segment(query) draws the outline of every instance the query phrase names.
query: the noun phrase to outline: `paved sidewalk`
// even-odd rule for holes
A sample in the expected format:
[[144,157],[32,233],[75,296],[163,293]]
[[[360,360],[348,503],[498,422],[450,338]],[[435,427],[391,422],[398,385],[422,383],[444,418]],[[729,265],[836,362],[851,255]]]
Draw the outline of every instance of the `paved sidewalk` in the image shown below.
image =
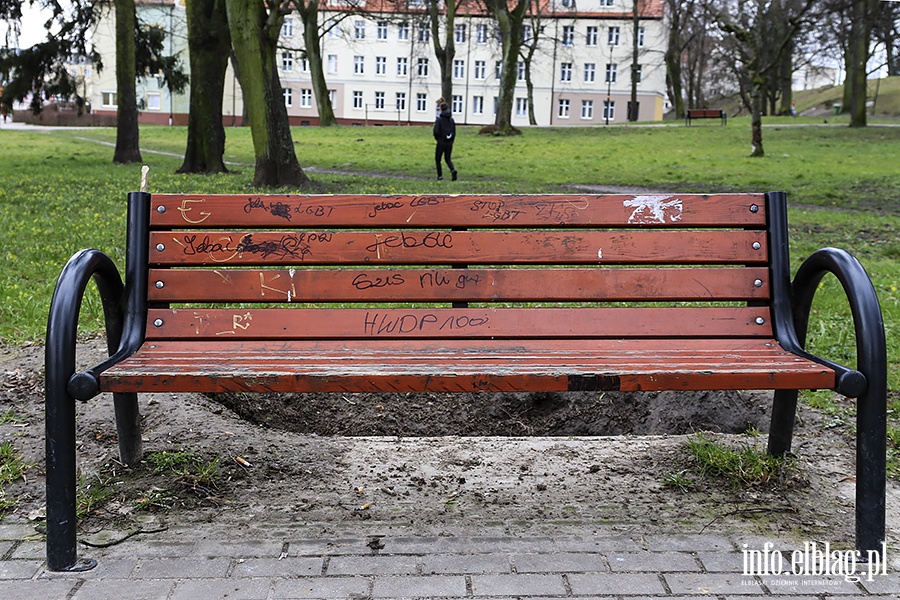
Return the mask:
[[556,598],[647,599],[651,598],[736,600],[757,597],[779,597],[797,600],[817,600],[900,597],[900,576],[890,555],[886,573],[866,577],[865,565],[859,566],[860,582],[838,575],[773,576],[744,574],[744,547],[762,551],[767,540],[776,543],[775,549],[797,549],[795,545],[734,534],[648,535],[595,533],[588,525],[560,525],[555,535],[516,534],[507,526],[461,528],[458,535],[427,537],[381,534],[377,523],[286,527],[203,525],[139,534],[109,548],[80,548],[81,555],[99,560],[96,569],[81,573],[52,573],[45,569],[43,540],[30,523],[9,518],[0,524],[0,598],[21,600],[76,599],[136,599],[191,600],[225,598],[238,600],[312,598],[332,599],[431,598]]

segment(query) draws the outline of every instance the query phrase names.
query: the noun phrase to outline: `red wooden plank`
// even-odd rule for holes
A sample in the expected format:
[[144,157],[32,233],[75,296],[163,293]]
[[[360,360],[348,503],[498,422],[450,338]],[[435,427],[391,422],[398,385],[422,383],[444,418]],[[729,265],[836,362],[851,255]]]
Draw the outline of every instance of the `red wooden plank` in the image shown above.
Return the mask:
[[513,301],[536,302],[656,300],[663,301],[764,300],[769,297],[768,271],[765,267],[725,268],[709,268],[520,269],[292,269],[264,270],[242,269],[190,270],[151,270],[149,297],[152,302],[367,302]]
[[489,338],[494,339],[521,338],[720,337],[772,337],[768,308],[755,307],[724,307],[678,308],[643,307],[639,308],[544,308],[510,309],[473,308],[459,309],[196,309],[151,309],[148,315],[147,340],[165,339],[340,339]]
[[547,264],[640,264],[717,263],[762,264],[768,259],[765,231],[726,230],[700,231],[691,230],[667,231],[628,230],[622,231],[458,231],[287,232],[209,231],[191,230],[187,231],[153,232],[150,239],[150,262],[155,265],[255,265],[274,264],[289,265],[312,264]]
[[530,196],[480,195],[434,195],[406,196],[343,195],[323,196],[277,195],[199,195],[157,194],[152,199],[151,223],[154,228],[182,227],[192,229],[213,227],[320,228],[347,227],[495,227],[554,226],[713,227],[744,226],[765,227],[765,200],[763,194],[728,194],[706,195],[684,194],[610,195],[581,194]]
[[834,386],[834,373],[823,366],[785,352],[773,341],[731,340],[609,340],[592,342],[581,340],[540,340],[509,342],[467,340],[463,343],[446,342],[374,341],[346,345],[339,342],[277,343],[154,342],[146,344],[135,356],[103,373],[100,387],[105,391],[303,391],[307,392],[410,391],[522,391],[593,389],[650,390],[818,388]]

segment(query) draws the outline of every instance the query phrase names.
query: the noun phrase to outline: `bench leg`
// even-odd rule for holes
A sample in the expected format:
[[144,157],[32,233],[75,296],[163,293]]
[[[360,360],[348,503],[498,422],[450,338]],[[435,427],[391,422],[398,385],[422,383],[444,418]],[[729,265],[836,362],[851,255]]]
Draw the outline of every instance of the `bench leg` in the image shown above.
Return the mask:
[[142,457],[141,420],[138,403],[138,395],[134,393],[114,393],[115,418],[116,422],[120,460],[124,464],[133,466],[139,463]]
[[869,390],[857,397],[857,442],[856,465],[856,520],[857,548],[864,559],[880,556],[881,561],[887,560],[885,556],[881,556],[885,539],[886,481],[886,390],[870,389],[880,386],[872,385]]
[[791,450],[792,441],[798,395],[798,390],[775,390],[768,441],[768,453],[775,456],[782,456]]
[[47,543],[46,547],[48,568],[53,571],[85,571],[97,565],[93,559],[78,559],[76,548],[76,497],[77,491],[76,468],[76,417],[75,400],[66,389],[67,378],[64,370],[51,367],[55,363],[50,363],[46,375],[45,407],[46,451]]

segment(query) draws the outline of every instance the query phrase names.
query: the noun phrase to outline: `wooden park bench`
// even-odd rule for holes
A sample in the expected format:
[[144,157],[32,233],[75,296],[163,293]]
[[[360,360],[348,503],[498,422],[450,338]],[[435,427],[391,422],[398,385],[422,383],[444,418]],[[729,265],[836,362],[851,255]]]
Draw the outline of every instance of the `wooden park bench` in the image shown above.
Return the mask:
[[[89,569],[91,561],[76,558],[75,401],[113,392],[121,459],[131,465],[141,458],[137,392],[546,392],[627,390],[776,390],[768,450],[776,455],[790,451],[798,389],[829,388],[858,399],[857,543],[860,550],[879,549],[884,538],[886,357],[882,317],[874,289],[861,264],[840,249],[822,249],[809,257],[790,281],[785,194],[547,195],[187,195],[130,193],[125,285],[111,260],[99,250],[82,250],[65,265],[54,295],[48,323],[46,370],[47,436],[47,551],[50,570]],[[803,351],[812,299],[822,276],[835,273],[849,297],[858,344],[858,369],[837,365]],[[75,372],[76,323],[82,294],[93,277],[104,303],[110,359],[85,371]]]
[[717,118],[721,119],[721,123],[724,127],[727,122],[727,115],[725,111],[721,109],[698,109],[687,109],[686,113],[685,122],[687,126],[691,126],[691,121],[697,119],[710,119]]

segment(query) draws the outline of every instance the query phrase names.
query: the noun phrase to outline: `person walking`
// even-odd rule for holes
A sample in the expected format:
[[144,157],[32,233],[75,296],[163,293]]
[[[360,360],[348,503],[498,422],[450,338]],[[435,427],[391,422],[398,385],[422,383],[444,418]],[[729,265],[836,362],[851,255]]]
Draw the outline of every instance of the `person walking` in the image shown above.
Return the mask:
[[440,114],[435,122],[433,130],[433,135],[436,142],[435,159],[438,180],[442,180],[442,165],[441,160],[444,159],[451,172],[451,177],[454,182],[459,177],[452,161],[452,154],[453,144],[455,140],[456,126],[448,105],[445,102],[440,105]]

